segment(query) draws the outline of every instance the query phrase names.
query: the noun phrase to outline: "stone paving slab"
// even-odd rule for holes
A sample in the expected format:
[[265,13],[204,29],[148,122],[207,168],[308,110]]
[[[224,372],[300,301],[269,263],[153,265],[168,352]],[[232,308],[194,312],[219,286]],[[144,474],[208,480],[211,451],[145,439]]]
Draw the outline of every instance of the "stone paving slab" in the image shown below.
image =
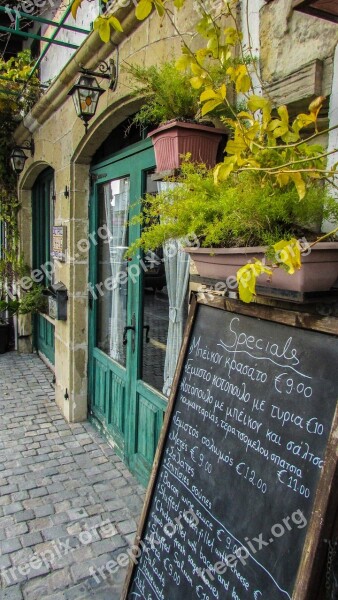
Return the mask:
[[13,351],[0,356],[0,600],[119,600],[126,572],[126,551],[130,548],[144,500],[144,491],[117,455],[90,423],[67,424],[55,403],[51,372],[36,355],[19,355]]

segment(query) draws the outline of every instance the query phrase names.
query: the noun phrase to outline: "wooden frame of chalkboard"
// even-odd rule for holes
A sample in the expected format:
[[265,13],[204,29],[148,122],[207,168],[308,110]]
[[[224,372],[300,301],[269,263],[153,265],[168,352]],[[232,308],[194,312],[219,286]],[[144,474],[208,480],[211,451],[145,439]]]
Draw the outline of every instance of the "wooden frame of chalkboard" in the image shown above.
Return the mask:
[[[202,306],[218,309],[245,319],[248,317],[264,326],[264,322],[276,323],[276,327],[292,327],[300,332],[307,331],[315,338],[313,342],[318,342],[317,334],[322,334],[323,347],[329,345],[330,339],[338,347],[338,318],[322,317],[316,315],[255,304],[246,305],[236,300],[209,296],[193,300],[185,331],[184,338],[165,418],[156,454],[135,542],[135,558],[131,561],[121,598],[123,600],[131,598],[130,591],[137,573],[139,563],[138,559],[143,551],[142,541],[145,535],[157,482],[160,476],[163,457],[176,404],[181,379],[191,340],[192,333]],[[334,393],[330,406],[329,433],[324,448],[323,466],[314,489],[314,497],[311,503],[311,514],[306,522],[308,526],[303,540],[291,593],[281,594],[278,598],[286,597],[295,600],[324,600],[323,593],[325,585],[325,562],[327,558],[330,541],[338,537],[338,417],[337,400],[338,394]],[[244,597],[276,599],[278,595],[264,595],[258,590]],[[222,596],[210,595],[210,598],[239,598],[233,587],[233,592]],[[156,594],[147,596],[134,593],[132,597],[144,598],[153,600],[162,596]],[[200,597],[196,592],[191,596],[184,595],[185,600]],[[240,548],[236,548],[235,557],[241,556]],[[313,457],[313,464],[319,464],[319,457]],[[299,493],[294,480],[290,477],[295,490]],[[173,596],[180,600],[183,595]],[[227,563],[232,572],[231,561]],[[329,385],[328,381],[323,382],[324,386]],[[308,452],[301,455],[303,459]],[[319,430],[320,425],[316,422]]]

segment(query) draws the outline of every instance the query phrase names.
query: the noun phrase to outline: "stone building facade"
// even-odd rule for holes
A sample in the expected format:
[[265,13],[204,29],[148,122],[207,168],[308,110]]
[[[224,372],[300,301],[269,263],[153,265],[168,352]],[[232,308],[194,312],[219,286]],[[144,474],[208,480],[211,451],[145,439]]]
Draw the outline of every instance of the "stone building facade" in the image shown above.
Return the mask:
[[[152,386],[149,374],[153,373],[157,355],[145,349],[143,328],[149,325],[154,351],[163,352],[164,339],[152,332],[153,320],[160,304],[160,291],[155,287],[155,305],[144,283],[130,281],[127,304],[127,327],[136,322],[136,350],[140,346],[139,356],[135,357],[129,347],[113,371],[93,338],[96,327],[104,327],[104,323],[94,324],[101,307],[93,308],[92,304],[101,302],[90,293],[94,266],[90,255],[97,245],[95,224],[100,224],[98,200],[109,181],[119,181],[119,185],[132,186],[133,178],[143,177],[143,190],[153,191],[150,175],[155,166],[150,140],[125,139],[122,125],[137,109],[140,103],[132,96],[132,85],[123,69],[119,68],[116,90],[109,90],[107,81],[99,82],[106,90],[100,98],[97,112],[86,133],[81,120],[76,116],[72,99],[68,94],[79,74],[79,68],[96,69],[99,62],[113,58],[119,66],[129,62],[147,65],[156,64],[179,55],[181,43],[175,27],[166,20],[160,24],[157,14],[153,14],[143,22],[136,21],[133,4],[122,9],[123,34],[114,31],[109,44],[103,44],[96,31],[92,31],[56,77],[48,89],[19,126],[15,135],[18,145],[33,136],[35,145],[34,155],[28,159],[18,182],[18,191],[22,208],[20,212],[21,243],[26,261],[35,269],[39,269],[37,258],[50,259],[54,282],[61,282],[68,288],[67,321],[53,320],[46,315],[40,318],[41,346],[35,334],[35,345],[55,371],[56,401],[68,421],[85,421],[89,410],[134,471],[145,481],[149,472],[167,401],[159,386]],[[335,49],[338,39],[338,26],[292,11],[291,0],[242,0],[241,17],[245,38],[259,56],[262,76],[272,97],[294,109],[304,108],[315,95],[327,95],[326,111],[323,121],[325,128],[335,123],[337,99],[333,97],[333,83],[338,71]],[[66,233],[66,255],[64,261],[54,260],[37,250],[43,227],[49,227],[46,235],[50,237],[52,225],[65,227]],[[173,17],[178,29],[191,35],[196,14],[193,1],[187,0],[186,6]],[[47,194],[50,207],[49,217],[38,226],[36,220],[41,211],[38,205],[41,194]],[[19,332],[21,348],[27,350],[34,340],[26,326]],[[50,52],[50,61],[58,61],[58,50],[55,46]],[[335,138],[323,137],[324,143],[335,147]],[[249,5],[250,16],[246,18],[246,1]],[[154,328],[163,334],[159,321]],[[149,307],[146,317],[141,303]],[[247,22],[252,24],[252,31],[247,31]],[[53,346],[51,352],[44,350],[49,344]],[[107,317],[106,328],[111,326]]]

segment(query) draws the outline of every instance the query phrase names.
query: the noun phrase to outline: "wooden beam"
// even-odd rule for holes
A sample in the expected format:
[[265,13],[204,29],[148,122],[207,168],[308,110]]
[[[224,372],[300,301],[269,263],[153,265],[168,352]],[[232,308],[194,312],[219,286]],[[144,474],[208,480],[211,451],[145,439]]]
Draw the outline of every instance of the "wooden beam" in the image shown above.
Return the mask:
[[293,0],[292,6],[293,10],[296,10],[304,13],[310,15],[330,21],[338,24],[338,8],[336,3],[331,0]]
[[315,60],[302,67],[298,70],[291,73],[285,77],[269,84],[265,85],[265,89],[274,101],[276,105],[289,104],[302,101],[309,103],[314,98],[322,95],[323,81],[323,62],[315,58]]

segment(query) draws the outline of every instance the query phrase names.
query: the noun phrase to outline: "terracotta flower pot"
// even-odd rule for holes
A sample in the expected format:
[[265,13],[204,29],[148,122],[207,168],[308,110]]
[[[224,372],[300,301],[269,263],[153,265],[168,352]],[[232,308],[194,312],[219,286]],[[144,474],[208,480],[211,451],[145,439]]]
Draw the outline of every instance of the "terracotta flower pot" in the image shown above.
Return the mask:
[[[309,253],[302,256],[302,267],[292,275],[280,268],[273,270],[273,274],[270,279],[265,275],[258,276],[257,283],[261,286],[299,292],[306,292],[329,291],[338,278],[338,242],[322,242],[313,247]],[[235,276],[238,269],[245,264],[264,257],[265,247],[244,247],[227,249],[197,248],[187,248],[186,251],[191,255],[199,275],[224,281],[229,277]],[[232,289],[234,289],[234,281],[232,281]]]
[[161,172],[174,169],[179,167],[182,161],[181,155],[191,152],[191,161],[196,162],[204,163],[209,167],[215,166],[216,162],[218,147],[222,137],[225,133],[223,130],[203,125],[192,123],[177,121],[170,121],[149,133],[147,136],[152,138],[156,160],[157,172]]

